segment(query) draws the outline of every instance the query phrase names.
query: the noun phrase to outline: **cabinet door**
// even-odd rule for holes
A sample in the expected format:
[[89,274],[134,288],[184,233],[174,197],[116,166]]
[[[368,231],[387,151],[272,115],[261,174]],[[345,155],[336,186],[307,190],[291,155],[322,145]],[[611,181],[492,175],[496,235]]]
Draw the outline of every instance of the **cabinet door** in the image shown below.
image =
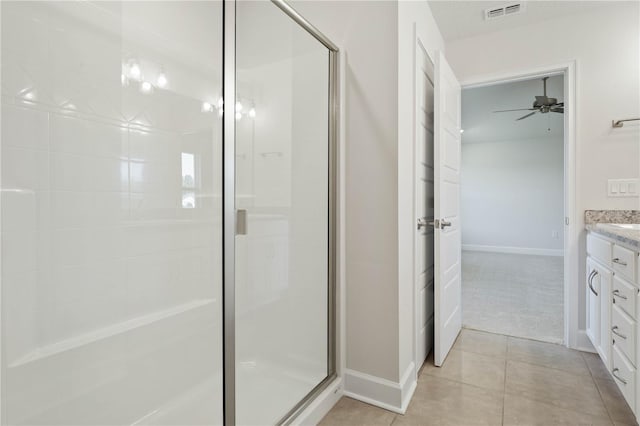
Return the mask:
[[[612,274],[609,270],[596,264],[595,267],[596,272],[592,279],[592,285],[598,294],[598,298],[600,303],[600,337],[597,349],[602,360],[609,370],[610,366],[611,350],[611,308],[612,298],[611,294]],[[593,294],[590,289],[589,293]]]
[[601,307],[600,290],[598,287],[600,280],[595,281],[594,277],[598,272],[596,264],[589,258],[587,258],[586,285],[587,319],[586,332],[593,345],[597,350],[601,345],[600,335],[601,323]]

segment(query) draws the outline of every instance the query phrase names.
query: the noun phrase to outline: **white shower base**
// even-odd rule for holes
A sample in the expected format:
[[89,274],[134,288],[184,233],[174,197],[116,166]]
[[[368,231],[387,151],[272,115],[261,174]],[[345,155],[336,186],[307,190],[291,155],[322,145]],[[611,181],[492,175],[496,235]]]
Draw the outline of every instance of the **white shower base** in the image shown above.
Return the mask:
[[236,404],[237,412],[236,421],[238,425],[255,425],[276,424],[283,416],[301,400],[318,384],[325,378],[318,376],[316,381],[310,381],[308,371],[303,371],[287,365],[266,361],[238,362],[236,378]]

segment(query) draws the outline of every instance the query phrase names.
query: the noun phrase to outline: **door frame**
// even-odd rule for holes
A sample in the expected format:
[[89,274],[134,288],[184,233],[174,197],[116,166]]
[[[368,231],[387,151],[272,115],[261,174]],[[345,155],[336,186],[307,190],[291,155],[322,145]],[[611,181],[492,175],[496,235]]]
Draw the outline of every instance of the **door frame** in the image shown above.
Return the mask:
[[564,301],[563,305],[564,316],[563,345],[570,348],[584,349],[590,346],[585,332],[579,332],[579,267],[579,231],[577,227],[578,220],[576,206],[576,112],[577,108],[576,83],[576,60],[566,62],[523,69],[509,72],[492,74],[469,78],[461,81],[462,89],[476,88],[533,79],[550,75],[564,75],[564,83],[565,116],[564,125],[564,181],[563,185],[564,207],[564,218],[565,224],[563,232],[564,240],[563,248],[564,274]]
[[[513,71],[487,74],[460,80],[462,89],[474,88],[531,79],[551,74],[564,76],[565,119],[564,126],[564,208],[565,224],[563,232],[564,240],[564,282],[563,286],[564,302],[563,310],[564,314],[563,339],[564,346],[576,349],[589,350],[591,346],[584,330],[579,329],[580,298],[579,277],[579,238],[580,234],[577,224],[579,222],[576,207],[576,121],[577,113],[576,75],[577,61],[570,61],[538,67],[525,68]],[[420,368],[417,357],[418,351],[417,347],[419,328],[419,303],[414,284],[414,360],[417,372]],[[414,47],[414,90],[416,87],[415,82],[417,65],[416,58],[417,49],[424,45],[416,33]],[[414,92],[413,119],[413,144],[415,149],[416,105]],[[414,238],[414,266],[412,271],[413,283],[415,283],[415,236]],[[414,166],[413,177],[413,185],[417,185],[417,171]],[[428,58],[434,62],[429,52],[425,49]],[[414,188],[414,211],[416,201]]]

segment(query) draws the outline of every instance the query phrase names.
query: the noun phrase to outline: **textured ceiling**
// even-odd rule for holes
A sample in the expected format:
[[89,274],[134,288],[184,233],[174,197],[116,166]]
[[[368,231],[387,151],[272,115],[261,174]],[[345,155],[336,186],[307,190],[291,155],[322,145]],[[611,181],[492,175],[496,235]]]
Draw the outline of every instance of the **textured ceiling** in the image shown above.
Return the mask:
[[498,31],[537,23],[546,20],[585,12],[600,7],[613,7],[618,1],[528,1],[524,2],[525,8],[524,13],[499,18],[492,20],[484,20],[484,13],[485,9],[517,3],[517,0],[495,1],[436,1],[430,0],[429,4],[443,37],[447,41],[464,38],[480,34]]

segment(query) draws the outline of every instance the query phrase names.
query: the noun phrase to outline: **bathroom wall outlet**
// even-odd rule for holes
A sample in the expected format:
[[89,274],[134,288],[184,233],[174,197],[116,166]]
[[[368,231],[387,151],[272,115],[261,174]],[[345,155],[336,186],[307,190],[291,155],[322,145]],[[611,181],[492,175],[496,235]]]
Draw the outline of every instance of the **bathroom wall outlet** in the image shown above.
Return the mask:
[[608,179],[608,197],[639,197],[639,179]]
[[552,230],[551,232],[551,236],[553,239],[557,239],[559,238],[559,234],[557,230]]

